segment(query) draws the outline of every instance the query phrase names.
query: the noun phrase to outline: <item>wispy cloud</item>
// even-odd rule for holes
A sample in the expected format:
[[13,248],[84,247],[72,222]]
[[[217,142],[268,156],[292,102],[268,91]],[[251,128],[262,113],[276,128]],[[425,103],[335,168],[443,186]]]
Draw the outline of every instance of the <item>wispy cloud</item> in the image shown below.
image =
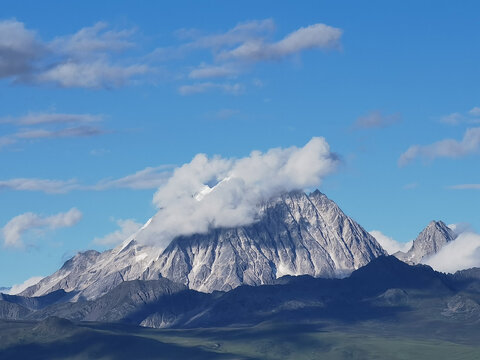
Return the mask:
[[480,190],[480,184],[457,184],[459,185],[454,185],[449,187],[450,189],[461,190]]
[[382,114],[382,111],[376,110],[358,118],[353,125],[353,129],[362,129],[383,128],[392,125],[401,121],[401,114],[397,113],[386,115]]
[[165,184],[171,174],[171,166],[160,166],[156,167],[148,167],[135,173],[116,179],[104,179],[93,185],[87,185],[80,183],[77,179],[64,180],[29,178],[17,178],[6,180],[0,180],[0,190],[29,191],[37,191],[49,194],[62,194],[74,191],[101,191],[113,189],[130,189],[135,190],[156,189]]
[[65,138],[68,137],[88,137],[100,135],[108,132],[96,124],[104,119],[103,115],[83,114],[75,114],[48,112],[37,112],[18,117],[8,117],[0,118],[0,125],[13,125],[17,130],[0,138],[0,147],[17,143],[20,140]]
[[466,130],[462,140],[459,141],[454,139],[445,139],[429,145],[414,145],[408,148],[400,157],[398,161],[399,166],[405,166],[417,158],[422,158],[428,160],[433,160],[437,158],[458,158],[477,152],[480,147],[480,127],[472,128]]
[[0,124],[4,123],[8,123],[16,125],[30,125],[53,124],[68,124],[73,123],[77,124],[86,123],[97,122],[103,120],[103,115],[83,114],[53,113],[54,112],[31,112],[26,115],[15,118],[16,117],[10,117],[0,118]]
[[94,243],[101,245],[113,246],[118,244],[125,240],[131,236],[139,230],[142,226],[142,224],[137,222],[132,219],[128,219],[122,220],[121,219],[116,221],[116,222],[119,227],[119,229],[102,237],[98,237],[94,239]]
[[467,112],[463,113],[459,112],[455,112],[441,117],[440,120],[442,123],[450,125],[471,124],[480,123],[480,119],[477,118],[480,116],[480,107],[474,107]]
[[56,130],[36,129],[22,130],[14,134],[13,136],[20,139],[30,139],[53,138],[78,137],[87,137],[99,135],[106,132],[100,128],[91,126],[81,126],[79,127],[72,127]]
[[[185,58],[190,52],[199,51],[210,51],[212,58],[211,63],[203,63],[189,70],[188,77],[192,79],[236,78],[248,71],[258,62],[278,61],[301,53],[308,50],[321,49],[339,49],[342,30],[328,25],[319,23],[299,28],[276,41],[272,39],[276,27],[273,19],[265,19],[240,23],[231,29],[223,33],[211,34],[203,34],[200,30],[190,29],[183,29],[177,32],[179,39],[185,41],[181,45],[165,48],[157,48],[150,56],[165,60],[181,57]],[[207,83],[184,85],[180,87],[180,94],[195,94],[217,89],[236,94],[239,93],[222,84],[205,82]]]
[[17,178],[13,179],[0,181],[0,189],[6,189],[18,191],[38,191],[53,194],[66,193],[73,190],[78,189],[79,185],[77,180],[73,179],[64,181],[60,180],[54,180],[31,178]]
[[78,223],[82,217],[82,213],[74,207],[67,212],[45,217],[31,212],[25,213],[12,218],[2,229],[2,233],[4,240],[4,245],[7,247],[15,247],[20,248],[24,247],[24,243],[22,237],[25,233],[33,231],[37,236],[46,232],[66,227],[70,227]]
[[95,185],[87,188],[87,189],[100,190],[104,190],[117,188],[136,189],[155,189],[165,184],[165,183],[171,174],[171,166],[161,166],[157,167],[148,167],[133,174],[117,179],[106,179],[102,180]]
[[244,91],[244,86],[239,83],[222,83],[205,82],[201,83],[198,83],[190,85],[186,85],[180,86],[178,90],[181,95],[188,95],[204,93],[210,90],[219,90],[223,92],[232,94],[237,95]]
[[195,79],[214,78],[231,77],[237,75],[239,71],[236,67],[229,65],[223,64],[225,65],[213,65],[209,66],[209,65],[202,64],[202,65],[192,70],[189,74],[189,78]]
[[124,85],[133,78],[149,72],[150,68],[144,63],[133,60],[112,61],[112,56],[135,46],[131,38],[134,33],[134,29],[111,30],[105,22],[99,22],[90,27],[83,28],[74,34],[58,37],[49,42],[42,41],[34,30],[27,29],[23,23],[16,20],[2,20],[0,26],[0,78],[9,78],[16,82],[34,84],[50,84],[61,87],[110,88]]
[[249,39],[234,49],[221,51],[218,55],[218,59],[239,59],[250,62],[255,62],[269,60],[278,60],[288,56],[312,49],[330,49],[339,47],[342,30],[321,23],[300,28],[279,41],[270,43],[261,38]]

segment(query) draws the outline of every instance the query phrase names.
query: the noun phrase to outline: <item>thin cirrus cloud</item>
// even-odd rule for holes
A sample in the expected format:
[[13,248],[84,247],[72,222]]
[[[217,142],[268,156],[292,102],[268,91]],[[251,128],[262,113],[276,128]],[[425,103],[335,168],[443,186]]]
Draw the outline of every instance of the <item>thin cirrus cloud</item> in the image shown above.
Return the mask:
[[480,190],[480,184],[457,184],[459,185],[454,185],[449,187],[450,189],[459,190]]
[[146,65],[134,60],[120,58],[117,62],[112,61],[112,55],[121,53],[133,47],[134,43],[130,39],[135,31],[131,29],[117,31],[108,29],[108,25],[103,22],[99,22],[90,27],[83,28],[73,35],[60,36],[48,42],[42,41],[36,31],[27,29],[24,23],[13,19],[0,21],[0,59],[0,78],[8,78],[18,83],[31,84],[48,84],[68,88],[78,87],[89,88],[110,88],[124,85],[134,77],[146,74],[151,69]]
[[11,134],[0,137],[0,148],[17,143],[22,140],[63,138],[74,137],[88,137],[100,135],[108,132],[96,124],[104,119],[103,115],[83,114],[72,114],[48,112],[30,113],[26,115],[18,117],[8,117],[0,118],[0,126],[12,126],[16,128]]
[[480,122],[479,115],[480,117],[480,107],[474,107],[466,113],[455,112],[444,116],[440,118],[440,122],[450,125],[459,125],[465,123],[474,124]]
[[[238,24],[233,28],[221,34],[203,35],[199,31],[189,30],[180,31],[180,38],[188,41],[176,47],[164,48],[158,48],[151,55],[165,59],[171,57],[185,57],[189,53],[193,51],[209,50],[212,55],[212,64],[203,63],[190,71],[188,77],[192,79],[212,79],[237,77],[249,70],[255,63],[281,60],[301,53],[308,50],[321,49],[337,49],[341,48],[340,41],[343,31],[338,28],[319,23],[299,28],[277,41],[271,39],[276,27],[273,19],[266,19],[246,22]],[[222,89],[228,92],[237,93],[236,91],[228,91],[229,87],[222,83],[205,82],[200,84],[186,85],[179,87],[179,93],[183,95],[189,95],[217,89]]]
[[197,83],[189,85],[184,85],[179,87],[178,92],[182,95],[186,95],[199,94],[204,93],[211,90],[218,90],[224,93],[228,93],[232,94],[237,95],[241,94],[244,90],[244,86],[239,83],[221,83],[205,82]]
[[480,127],[467,129],[461,141],[453,139],[445,139],[429,145],[414,145],[408,148],[400,157],[398,161],[398,166],[405,166],[413,161],[417,158],[420,158],[431,161],[437,158],[457,158],[469,155],[470,154],[478,152],[480,145]]
[[0,190],[27,191],[32,191],[43,192],[49,194],[64,194],[73,191],[101,191],[113,189],[128,189],[137,190],[156,189],[165,184],[171,174],[170,170],[171,166],[160,166],[156,167],[148,167],[137,172],[117,179],[104,179],[93,185],[84,185],[75,179],[65,180],[42,179],[34,178],[17,178],[6,180],[0,180]]
[[380,110],[372,111],[365,115],[360,117],[354,122],[353,127],[355,129],[362,129],[383,128],[392,125],[401,121],[401,114],[397,113],[385,115]]
[[60,228],[71,227],[78,223],[82,219],[82,214],[77,208],[73,208],[68,211],[49,216],[44,216],[30,212],[16,216],[9,221],[2,229],[2,233],[4,241],[4,246],[9,247],[23,248],[25,245],[23,238],[26,233],[31,233],[35,238],[47,232],[56,230]]
[[8,123],[18,125],[29,125],[52,124],[86,123],[97,122],[103,120],[103,115],[83,114],[53,113],[49,112],[45,113],[40,113],[31,112],[26,115],[15,118],[14,117],[0,118],[0,123]]

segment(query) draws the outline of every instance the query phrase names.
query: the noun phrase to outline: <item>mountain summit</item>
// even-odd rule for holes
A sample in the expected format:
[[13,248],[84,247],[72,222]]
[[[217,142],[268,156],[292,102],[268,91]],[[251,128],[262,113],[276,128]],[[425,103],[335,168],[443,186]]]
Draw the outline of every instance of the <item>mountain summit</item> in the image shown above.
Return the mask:
[[352,219],[345,215],[335,203],[318,190],[309,194],[298,191],[286,193],[262,204],[259,220],[249,225],[230,228],[215,228],[204,234],[177,237],[164,249],[149,245],[141,245],[134,239],[103,253],[90,252],[80,253],[70,260],[57,272],[24,291],[24,296],[39,296],[58,289],[77,292],[77,298],[96,299],[124,281],[140,279],[147,280],[166,278],[203,292],[232,289],[243,284],[253,285],[270,284],[283,275],[308,275],[333,278],[344,277],[373,259],[386,253],[373,237]]
[[398,258],[403,261],[412,264],[417,264],[427,257],[436,253],[445,245],[456,238],[455,234],[443,221],[431,221],[428,225],[417,237],[413,242],[412,246],[408,252],[406,253],[400,251],[394,254]]

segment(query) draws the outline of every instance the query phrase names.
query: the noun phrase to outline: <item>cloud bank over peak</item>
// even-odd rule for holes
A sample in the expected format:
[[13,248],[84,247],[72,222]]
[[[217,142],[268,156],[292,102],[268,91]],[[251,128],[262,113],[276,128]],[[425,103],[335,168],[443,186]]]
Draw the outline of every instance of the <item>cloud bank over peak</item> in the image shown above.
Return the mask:
[[480,235],[470,230],[459,234],[457,238],[446,245],[437,253],[425,260],[425,264],[429,265],[433,268],[438,271],[453,273],[459,270],[468,269],[474,267],[480,267]]
[[152,201],[160,209],[149,224],[138,236],[138,241],[155,241],[158,245],[166,247],[175,236],[206,232],[213,227],[231,227],[244,225],[254,222],[259,216],[261,203],[284,192],[318,186],[326,176],[334,171],[339,163],[338,156],[332,152],[324,138],[314,137],[304,147],[274,148],[264,152],[254,151],[247,157],[236,159],[215,156],[210,158],[203,154],[198,154],[188,163],[175,169],[166,183],[157,190]]
[[390,237],[385,235],[381,231],[373,230],[369,232],[386,251],[389,255],[393,255],[395,253],[399,251],[406,252],[411,248],[413,241],[405,242],[400,242]]

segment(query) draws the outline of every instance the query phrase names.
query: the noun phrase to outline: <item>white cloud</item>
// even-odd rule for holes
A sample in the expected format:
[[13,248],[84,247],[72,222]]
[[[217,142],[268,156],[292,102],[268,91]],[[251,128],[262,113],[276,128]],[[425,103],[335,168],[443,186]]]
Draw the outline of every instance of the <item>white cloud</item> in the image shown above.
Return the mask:
[[96,122],[101,121],[104,117],[100,115],[86,114],[72,114],[64,113],[42,112],[31,112],[26,115],[15,118],[16,117],[10,117],[0,118],[0,124],[5,123],[10,123],[16,125],[25,125],[30,126],[34,125],[51,124],[66,124],[73,123],[78,124]]
[[453,241],[444,246],[440,251],[424,261],[425,264],[429,265],[438,271],[453,273],[459,270],[475,267],[480,267],[480,235],[472,232],[463,232]]
[[213,89],[221,90],[222,92],[229,93],[237,95],[244,91],[244,86],[238,83],[231,84],[229,83],[220,83],[205,82],[201,83],[197,83],[192,85],[186,85],[180,86],[178,90],[181,95],[189,95],[203,93]]
[[22,75],[32,70],[34,63],[45,50],[44,47],[38,40],[35,32],[25,28],[24,24],[15,20],[5,20],[0,22],[0,78]]
[[149,71],[148,66],[139,64],[125,66],[113,65],[102,60],[98,60],[93,62],[80,62],[68,61],[57,65],[40,73],[33,77],[33,81],[37,83],[52,83],[65,88],[79,87],[88,88],[113,88],[125,85],[132,77],[145,74]]
[[218,56],[221,59],[239,59],[249,61],[276,60],[307,50],[316,48],[321,49],[338,48],[342,31],[343,30],[320,23],[301,28],[291,33],[281,40],[273,43],[266,43],[263,38],[250,39],[234,49],[221,52]]
[[473,107],[469,112],[470,115],[475,116],[480,116],[480,107]]
[[131,236],[139,230],[143,225],[131,219],[120,220],[122,219],[116,221],[120,229],[108,234],[103,237],[94,239],[94,243],[102,245],[113,246],[117,245]]
[[458,141],[454,139],[447,139],[439,141],[429,145],[414,145],[408,148],[400,157],[398,162],[399,166],[404,166],[411,162],[415,159],[419,157],[429,160],[433,160],[437,158],[445,157],[450,158],[455,158],[462,157],[477,152],[480,147],[480,127],[472,128],[467,129],[462,140]]
[[22,130],[12,135],[17,138],[22,139],[30,139],[53,138],[78,137],[87,137],[99,135],[106,133],[104,130],[98,127],[92,126],[79,126],[77,127],[72,127],[54,130],[42,129],[30,129]]
[[41,281],[44,277],[39,276],[35,276],[28,279],[21,284],[17,284],[13,285],[7,292],[4,293],[11,295],[15,295],[20,293],[29,287],[34,285]]
[[65,227],[70,227],[78,223],[82,217],[82,213],[74,207],[67,212],[46,217],[30,212],[19,215],[13,218],[2,228],[2,232],[4,240],[4,245],[8,247],[24,247],[22,236],[28,231],[36,230],[37,235],[46,231],[51,231]]
[[111,51],[120,51],[134,46],[134,43],[129,40],[135,31],[133,29],[119,30],[121,31],[108,30],[108,24],[104,22],[98,22],[90,27],[81,28],[76,34],[55,38],[49,46],[59,52],[61,52],[78,57],[84,57],[92,54],[103,53]]
[[52,194],[56,194],[67,193],[74,190],[81,190],[86,191],[91,190],[96,191],[100,191],[112,189],[132,189],[136,190],[149,189],[156,189],[166,183],[171,174],[172,165],[165,165],[156,167],[148,167],[137,172],[117,179],[104,179],[93,185],[83,185],[75,179],[65,180],[44,179],[34,178],[15,178],[7,180],[0,180],[0,190],[5,189],[19,191],[39,191]]
[[157,167],[148,167],[133,174],[117,179],[106,179],[102,180],[90,188],[94,190],[103,190],[115,188],[144,189],[155,189],[165,184],[171,174],[170,170],[171,166],[161,166]]
[[227,77],[231,77],[237,75],[239,70],[234,67],[226,65],[222,65],[210,66],[204,64],[199,67],[194,69],[189,73],[189,77],[193,79],[216,78]]
[[383,115],[380,111],[376,110],[371,112],[364,116],[359,117],[355,122],[353,127],[359,129],[382,128],[392,125],[400,121],[402,117],[398,113],[387,115]]
[[456,125],[460,123],[464,120],[464,116],[461,114],[457,112],[458,113],[453,113],[442,117],[440,120],[442,122],[446,124],[452,125]]
[[203,154],[196,155],[191,162],[175,169],[167,183],[158,190],[154,196],[153,202],[160,209],[144,232],[139,238],[157,242],[160,246],[166,246],[175,236],[206,232],[211,227],[228,227],[248,224],[256,220],[261,210],[261,203],[284,192],[293,190],[319,186],[323,178],[335,170],[338,163],[337,156],[331,152],[328,144],[324,138],[314,137],[304,147],[274,148],[266,152],[254,151],[248,157],[237,159],[227,159],[217,156],[210,158]]
[[460,184],[458,185],[454,185],[449,187],[450,189],[463,190],[480,190],[480,184]]
[[55,180],[32,178],[16,178],[14,179],[4,180],[0,180],[0,189],[6,189],[20,191],[39,191],[52,194],[59,193],[66,193],[77,188],[78,188],[78,182],[74,179],[69,180],[65,181],[61,180]]
[[398,251],[407,252],[411,247],[414,241],[410,241],[405,243],[399,242],[377,230],[374,230],[369,232],[377,241],[387,252],[388,254],[392,255]]
[[108,24],[100,22],[90,27],[81,28],[76,34],[58,37],[49,42],[43,42],[38,39],[35,31],[26,29],[24,24],[15,20],[0,21],[0,78],[11,78],[15,82],[39,84],[47,83],[67,88],[73,87],[94,88],[109,88],[123,86],[133,78],[151,71],[146,64],[137,63],[134,59],[127,64],[111,61],[113,53],[118,53],[134,46],[130,38],[135,30],[129,29],[116,31],[108,29]]

